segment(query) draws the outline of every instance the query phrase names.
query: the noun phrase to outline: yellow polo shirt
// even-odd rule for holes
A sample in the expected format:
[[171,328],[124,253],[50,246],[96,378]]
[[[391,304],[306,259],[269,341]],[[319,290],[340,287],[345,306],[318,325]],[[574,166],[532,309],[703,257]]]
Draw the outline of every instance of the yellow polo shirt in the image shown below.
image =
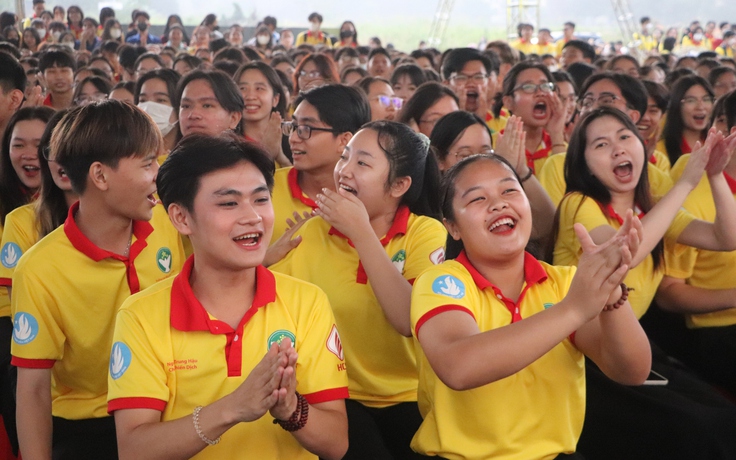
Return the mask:
[[274,186],[272,195],[272,199],[274,211],[274,227],[271,245],[282,235],[288,230],[286,219],[294,219],[292,214],[296,211],[301,215],[305,212],[311,213],[317,207],[316,203],[303,192],[298,182],[298,171],[292,166],[288,167],[277,169],[274,175]]
[[[552,200],[555,205],[559,205],[565,195],[566,185],[564,174],[564,165],[566,152],[550,155],[540,170],[537,174],[537,178]],[[669,175],[651,163],[647,161],[647,170],[650,187],[650,193],[655,197],[662,197],[672,188],[673,182]]]
[[[12,287],[12,277],[20,257],[38,241],[39,230],[36,223],[36,203],[30,203],[14,210],[6,216],[5,228],[2,234],[2,241],[0,245],[3,249],[3,256],[0,260],[0,286],[7,286]],[[10,309],[8,304],[8,310],[7,315],[0,315],[1,316],[10,316]],[[8,257],[4,257],[7,250]]]
[[537,46],[529,41],[525,41],[519,38],[510,42],[509,46],[522,52],[526,55],[537,53]]
[[652,164],[658,169],[664,173],[669,175],[671,167],[671,164],[668,156],[664,151],[655,149],[654,151],[648,160]]
[[[387,320],[351,242],[321,218],[313,218],[300,229],[299,233],[303,238],[302,242],[281,261],[270,268],[315,284],[326,292],[336,318],[343,342],[348,369],[350,398],[372,407],[385,407],[403,402],[416,401],[417,377],[415,349],[411,338],[401,336]],[[411,214],[406,206],[398,209],[392,226],[381,242],[397,270],[411,282],[426,268],[444,260],[445,230],[440,222],[428,217]]]
[[556,56],[556,52],[557,48],[555,44],[555,43],[550,42],[544,45],[538,43],[536,46],[536,52],[540,57],[546,54],[549,54],[553,56]]
[[[470,390],[455,391],[446,386],[437,376],[418,345],[419,379],[419,406],[424,420],[414,437],[411,446],[416,452],[452,459],[491,459],[507,460],[554,459],[559,453],[573,453],[582,429],[585,410],[585,381],[584,356],[567,337],[544,355],[520,371],[503,379]],[[525,254],[525,285],[517,303],[507,298],[474,268],[463,252],[458,258],[428,269],[417,278],[412,294],[411,322],[415,337],[427,320],[446,311],[455,310],[469,314],[476,321],[481,332],[501,328],[540,312],[566,297],[576,267],[558,267],[539,262],[529,254]]]
[[316,45],[322,45],[330,48],[332,47],[332,43],[329,37],[325,32],[321,31],[314,33],[311,31],[303,31],[297,35],[294,46],[297,47],[303,44]]
[[[678,245],[687,249],[679,254],[668,253],[667,264],[667,275],[686,280],[687,284],[697,287],[716,290],[736,288],[736,279],[733,272],[736,267],[736,251],[711,251]],[[702,180],[688,196],[682,206],[698,218],[710,222],[715,222],[716,210],[709,181],[704,173]],[[710,313],[686,316],[688,326],[692,328],[729,326],[736,324],[736,307],[731,309]],[[680,178],[691,154],[685,154],[679,158],[672,170],[673,178]],[[736,180],[726,176],[728,183],[736,200]]]
[[[269,270],[262,266],[256,267],[256,293],[250,308],[235,329],[210,315],[196,298],[189,282],[195,259],[190,257],[180,274],[127,299],[118,313],[109,366],[108,411],[145,408],[161,411],[161,422],[190,416],[196,406],[205,406],[233,392],[243,383],[271,346],[287,337],[291,339],[299,355],[296,366],[297,390],[312,404],[347,398],[347,378],[340,339],[326,295],[314,285]],[[238,424],[223,434],[219,444],[207,447],[193,458],[200,459],[237,459],[256,458],[317,459],[300,445],[292,435],[273,423],[271,417],[267,414],[256,421]]]
[[183,252],[179,236],[160,206],[155,207],[153,222],[133,221],[133,235],[129,258],[106,251],[94,245],[77,227],[73,216],[78,208],[77,202],[71,207],[65,224],[34,245],[20,260],[13,277],[12,309],[14,316],[13,342],[11,348],[12,364],[19,367],[52,369],[52,412],[54,416],[73,420],[106,417],[108,351],[111,347],[115,315],[119,307],[131,294],[178,273],[183,263]]
[[[555,243],[553,260],[555,265],[576,265],[582,253],[582,249],[573,229],[574,223],[582,223],[588,232],[598,227],[608,225],[617,230],[621,227],[620,217],[615,215],[613,210],[601,205],[591,198],[585,196],[578,192],[574,192],[566,195],[559,207],[559,223],[557,239]],[[641,318],[648,308],[665,273],[663,262],[655,272],[653,258],[649,254],[641,263],[629,271],[624,282],[631,289],[628,299],[637,318]],[[675,250],[675,243],[681,232],[696,218],[685,210],[680,210],[665,234],[665,252]]]

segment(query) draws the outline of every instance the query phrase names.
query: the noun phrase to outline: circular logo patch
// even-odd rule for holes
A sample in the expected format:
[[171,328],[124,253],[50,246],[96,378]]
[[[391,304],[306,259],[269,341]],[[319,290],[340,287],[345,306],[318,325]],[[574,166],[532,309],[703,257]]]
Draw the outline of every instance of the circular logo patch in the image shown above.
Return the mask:
[[462,281],[455,277],[450,275],[444,275],[435,279],[432,285],[432,289],[435,294],[442,295],[457,299],[463,298],[465,294],[465,287]]
[[36,319],[31,314],[23,312],[17,312],[14,317],[13,340],[20,345],[26,344],[31,342],[38,336],[39,327]]
[[5,268],[14,268],[22,254],[20,247],[16,243],[8,242],[3,247],[1,252],[0,250],[0,261]]
[[122,342],[115,342],[112,348],[109,368],[110,374],[114,380],[118,379],[126,372],[130,365],[132,360],[132,354],[128,346]]
[[295,334],[287,330],[277,330],[270,335],[267,342],[267,349],[270,349],[271,345],[275,343],[279,345],[285,338],[289,338],[291,340],[292,346],[295,346]]
[[166,274],[170,273],[172,264],[172,254],[169,248],[163,247],[157,251],[156,258],[157,265],[160,271]]

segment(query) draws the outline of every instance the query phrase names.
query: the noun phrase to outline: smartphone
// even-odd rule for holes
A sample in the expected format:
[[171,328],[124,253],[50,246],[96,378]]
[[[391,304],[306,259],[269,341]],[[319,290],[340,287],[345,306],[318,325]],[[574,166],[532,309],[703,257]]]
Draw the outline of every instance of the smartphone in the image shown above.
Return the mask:
[[649,375],[643,384],[643,385],[658,386],[664,386],[668,384],[668,379],[663,376],[655,371],[651,370]]

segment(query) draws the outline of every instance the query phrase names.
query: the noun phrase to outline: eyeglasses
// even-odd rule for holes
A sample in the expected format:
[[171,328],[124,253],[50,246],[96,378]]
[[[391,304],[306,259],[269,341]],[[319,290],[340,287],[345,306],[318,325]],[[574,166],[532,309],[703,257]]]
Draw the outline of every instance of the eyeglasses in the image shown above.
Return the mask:
[[82,106],[87,105],[91,103],[99,102],[108,99],[107,95],[102,93],[84,96],[80,96],[74,100],[74,104],[78,106]]
[[458,151],[450,154],[455,156],[458,161],[476,155],[491,155],[495,153],[493,148],[488,147],[476,152],[469,149],[462,149]]
[[335,133],[339,133],[339,131],[335,129],[322,128],[314,127],[307,125],[297,125],[292,121],[286,121],[281,123],[281,128],[283,136],[290,136],[295,130],[297,135],[301,139],[306,140],[310,139],[313,131],[330,132]]
[[387,108],[391,106],[391,105],[398,110],[402,108],[404,102],[402,98],[380,95],[372,98],[372,99],[377,100],[382,106]]
[[693,107],[698,105],[699,102],[702,102],[702,104],[707,106],[709,105],[713,105],[715,98],[711,96],[703,96],[702,98],[698,98],[693,96],[686,97],[681,100],[681,104]]
[[313,71],[307,72],[303,70],[302,69],[299,73],[299,78],[307,77],[311,79],[313,79],[322,78],[322,74],[318,71]]
[[567,96],[558,95],[560,100],[563,104],[574,103],[576,98],[576,96],[574,93]]
[[580,110],[584,109],[588,109],[592,107],[597,104],[601,106],[608,106],[613,105],[616,101],[621,99],[620,97],[611,93],[604,93],[597,97],[589,95],[578,101],[578,107]]
[[524,93],[529,94],[535,94],[538,90],[544,93],[549,93],[555,90],[556,86],[553,82],[546,82],[540,84],[526,83],[516,87],[511,91],[514,92],[520,90]]
[[455,84],[462,85],[466,84],[470,79],[475,83],[479,84],[483,84],[488,80],[488,75],[482,73],[478,73],[470,76],[462,74],[458,74],[450,76],[450,80]]
[[44,146],[39,148],[39,151],[43,157],[47,162],[55,162],[55,160],[50,158],[50,147],[48,144]]

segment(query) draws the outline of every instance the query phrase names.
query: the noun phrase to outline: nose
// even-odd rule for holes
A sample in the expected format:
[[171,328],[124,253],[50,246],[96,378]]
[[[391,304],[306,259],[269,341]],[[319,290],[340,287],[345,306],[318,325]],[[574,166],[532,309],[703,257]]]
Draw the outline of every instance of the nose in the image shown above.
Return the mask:
[[187,118],[190,119],[199,119],[201,118],[201,114],[199,112],[195,107],[191,107],[188,111]]
[[509,207],[505,199],[499,194],[495,199],[493,198],[490,199],[488,208],[489,212],[498,212]]
[[245,224],[252,225],[260,223],[262,219],[261,215],[257,211],[251,203],[245,203],[242,207],[243,212],[240,219],[240,223]]

